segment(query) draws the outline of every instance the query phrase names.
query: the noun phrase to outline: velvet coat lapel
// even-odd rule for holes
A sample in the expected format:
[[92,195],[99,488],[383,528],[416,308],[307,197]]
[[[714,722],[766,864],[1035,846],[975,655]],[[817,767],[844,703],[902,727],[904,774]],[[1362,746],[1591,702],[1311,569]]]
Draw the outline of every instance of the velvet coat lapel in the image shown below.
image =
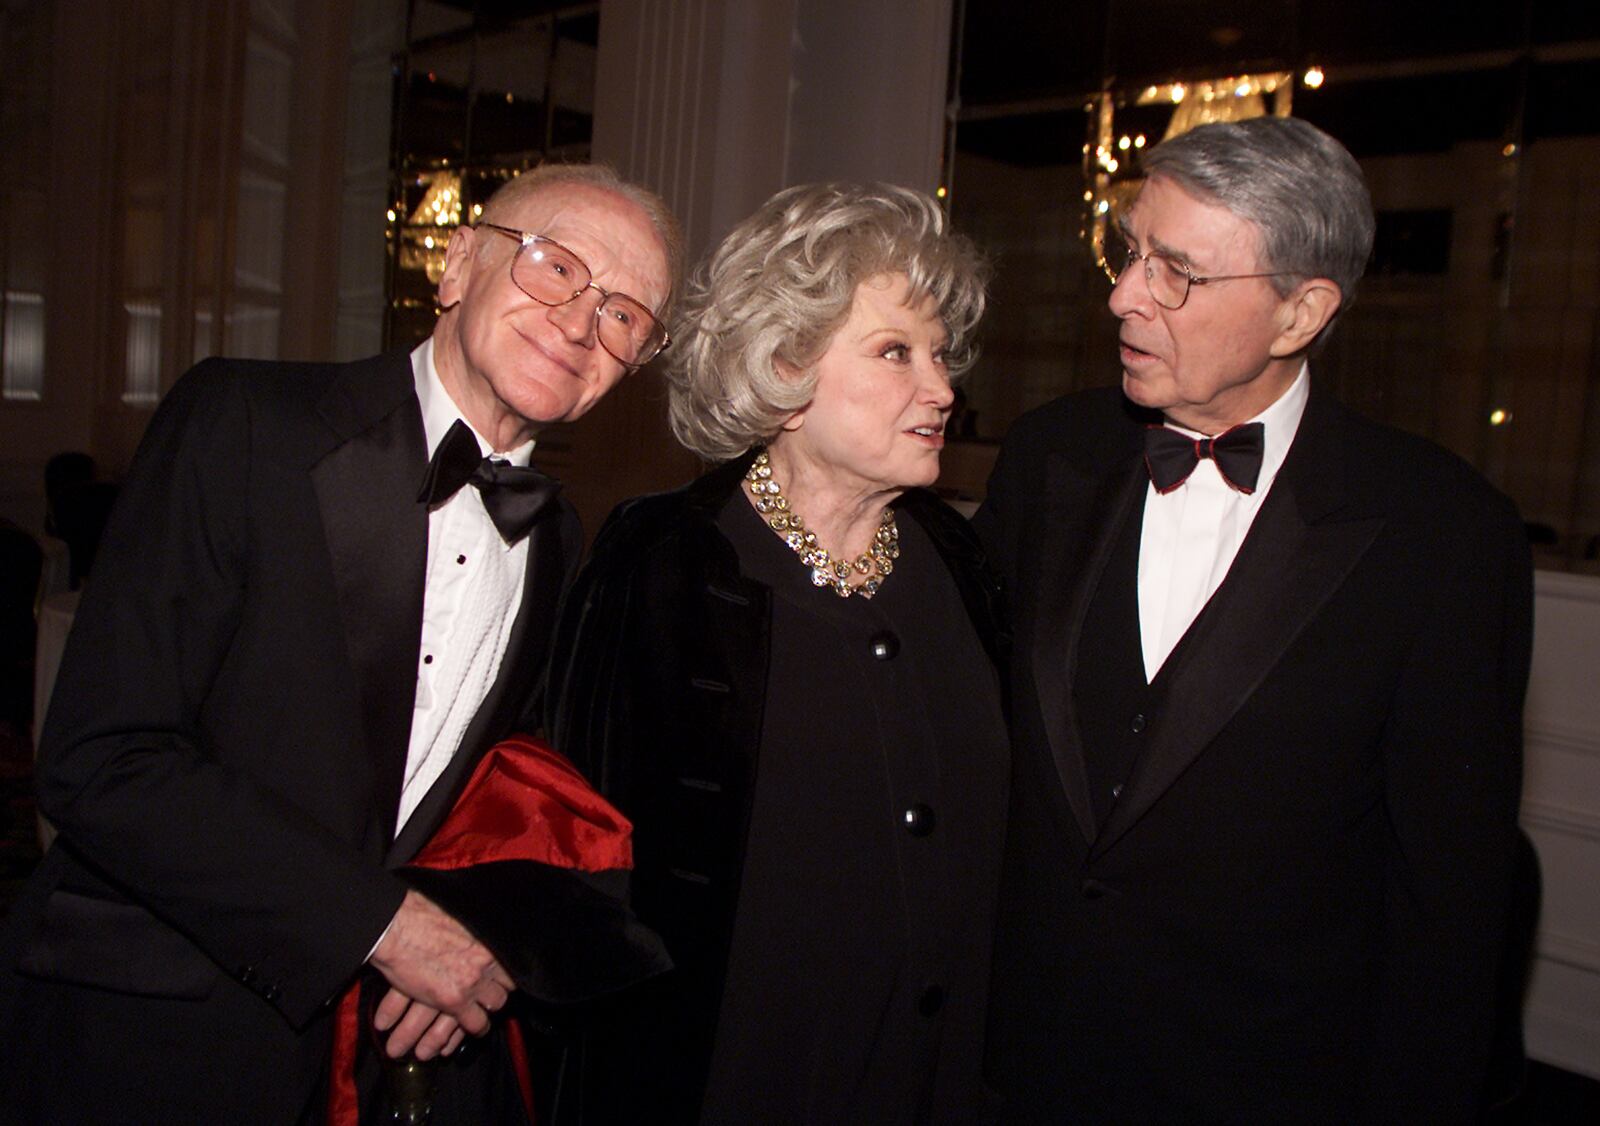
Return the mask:
[[1058,560],[1055,586],[1046,583],[1039,596],[1041,624],[1034,641],[1033,660],[1041,710],[1068,801],[1094,857],[1102,855],[1141,820],[1229,722],[1339,586],[1377,536],[1383,517],[1350,501],[1345,492],[1338,406],[1313,394],[1291,450],[1222,585],[1199,616],[1168,675],[1167,700],[1121,796],[1104,825],[1095,825],[1084,764],[1084,751],[1069,688],[1075,663],[1093,657],[1079,649],[1084,618],[1123,519],[1138,516],[1147,483],[1138,459],[1138,426],[1132,423],[1100,474],[1089,473],[1067,454],[1052,455],[1047,486],[1053,537],[1044,558]]

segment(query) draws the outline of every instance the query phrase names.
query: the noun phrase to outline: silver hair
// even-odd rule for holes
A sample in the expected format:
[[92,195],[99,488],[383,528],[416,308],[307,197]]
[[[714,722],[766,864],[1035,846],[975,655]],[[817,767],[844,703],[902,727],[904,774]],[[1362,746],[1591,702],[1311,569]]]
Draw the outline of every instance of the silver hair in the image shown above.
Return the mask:
[[1271,281],[1282,296],[1306,279],[1321,277],[1337,282],[1342,294],[1341,311],[1350,305],[1372,249],[1375,221],[1370,196],[1358,164],[1345,147],[1322,130],[1299,118],[1259,117],[1238,122],[1205,124],[1155,146],[1142,158],[1143,170],[1150,176],[1164,176],[1193,195],[1218,204],[1254,225],[1260,233],[1264,268],[1286,273]]
[[[652,190],[623,179],[610,165],[552,162],[539,165],[518,175],[498,188],[485,204],[481,222],[502,222],[504,216],[541,191],[563,185],[579,185],[610,191],[632,202],[644,212],[667,251],[669,294],[675,290],[682,271],[683,239],[679,223],[664,200]],[[669,311],[665,306],[656,313],[664,318]],[[671,305],[670,295],[665,305]]]
[[989,268],[971,241],[953,232],[939,205],[926,193],[884,183],[834,183],[803,185],[780,191],[730,233],[689,282],[666,366],[671,426],[681,444],[708,461],[724,461],[773,438],[786,418],[812,400],[817,377],[814,367],[850,313],[859,284],[883,274],[905,274],[912,304],[931,298],[950,338],[945,361],[954,380],[977,358],[971,335],[984,311]]

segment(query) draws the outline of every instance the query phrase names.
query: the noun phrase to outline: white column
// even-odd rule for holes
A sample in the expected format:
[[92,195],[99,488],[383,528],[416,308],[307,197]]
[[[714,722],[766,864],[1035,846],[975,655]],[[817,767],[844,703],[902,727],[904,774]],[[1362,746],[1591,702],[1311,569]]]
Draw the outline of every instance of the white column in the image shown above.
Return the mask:
[[601,12],[593,154],[665,195],[683,220],[691,256],[697,256],[781,186],[821,179],[884,179],[933,190],[941,165],[951,13],[950,0],[882,0],[868,5],[841,0],[607,0]]

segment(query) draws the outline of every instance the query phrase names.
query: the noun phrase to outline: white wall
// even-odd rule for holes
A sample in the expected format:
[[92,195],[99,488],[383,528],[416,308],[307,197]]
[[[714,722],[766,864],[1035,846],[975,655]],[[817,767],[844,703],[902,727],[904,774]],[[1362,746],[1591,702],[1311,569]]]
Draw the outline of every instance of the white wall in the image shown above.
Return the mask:
[[1544,889],[1533,976],[1525,1011],[1525,1033],[1530,1057],[1600,1079],[1600,578],[1542,571],[1536,573],[1536,616],[1533,665],[1526,715],[1526,764],[1522,822],[1540,854]]

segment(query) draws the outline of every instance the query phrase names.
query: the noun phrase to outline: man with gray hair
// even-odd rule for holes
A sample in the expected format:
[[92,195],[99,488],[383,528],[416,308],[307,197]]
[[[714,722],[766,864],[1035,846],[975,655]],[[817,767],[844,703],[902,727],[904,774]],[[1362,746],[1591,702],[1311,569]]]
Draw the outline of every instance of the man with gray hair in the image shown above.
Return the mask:
[[[336,1001],[366,965],[378,989],[360,1035],[395,1055],[452,1056],[468,1034],[484,1034],[515,982],[474,933],[397,874],[429,841],[490,746],[531,725],[556,604],[582,548],[574,511],[528,462],[540,426],[576,419],[666,343],[665,316],[678,251],[676,226],[659,199],[601,167],[548,165],[513,180],[488,201],[480,223],[452,234],[438,291],[442,313],[419,348],[342,365],[207,360],[177,382],[153,417],[113,515],[65,655],[41,744],[39,802],[60,834],[7,921],[0,962],[0,1123],[321,1123]],[[497,1113],[457,1110],[451,1120],[509,1122]]]
[[1015,622],[1011,836],[996,948],[988,1060],[1013,1122],[1261,1123],[1470,1122],[1484,1111],[1517,849],[1521,711],[1531,647],[1531,563],[1515,507],[1457,458],[1423,440],[1362,420],[1312,386],[1309,358],[1353,293],[1370,251],[1375,219],[1357,163],[1337,141],[1299,119],[1264,118],[1197,128],[1150,151],[1142,192],[1119,220],[1106,267],[1120,329],[1121,386],[1062,398],[1023,417],[1008,435],[976,523],[1008,581]]

